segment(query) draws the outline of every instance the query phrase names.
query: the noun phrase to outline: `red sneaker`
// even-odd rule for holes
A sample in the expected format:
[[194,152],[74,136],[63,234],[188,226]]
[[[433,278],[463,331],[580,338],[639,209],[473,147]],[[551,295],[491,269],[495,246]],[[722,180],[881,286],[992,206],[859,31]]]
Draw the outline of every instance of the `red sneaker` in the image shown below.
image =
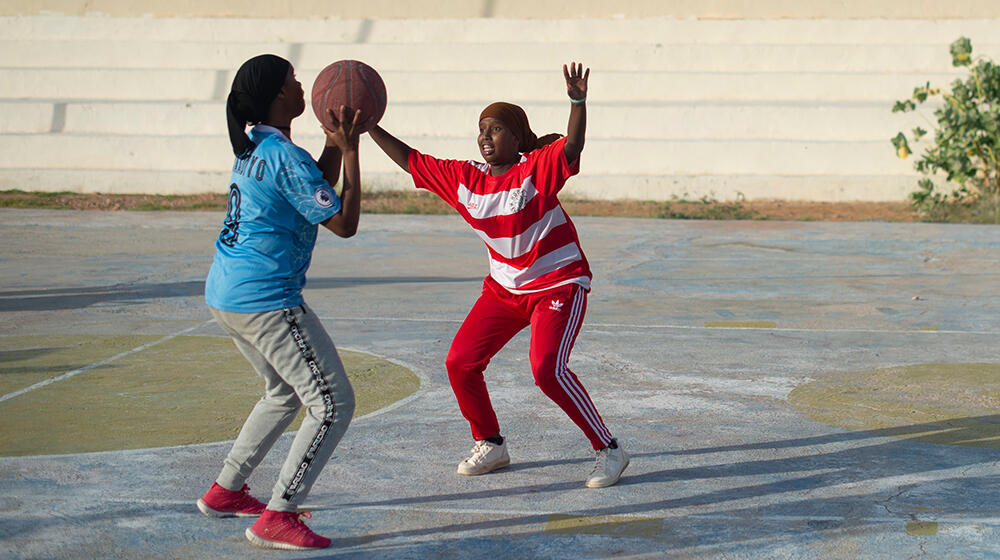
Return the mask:
[[267,508],[265,504],[252,497],[249,493],[249,487],[245,484],[240,491],[229,490],[213,482],[207,493],[197,501],[197,506],[201,512],[210,517],[257,517]]
[[330,546],[331,540],[316,534],[305,525],[301,518],[311,519],[311,514],[307,512],[285,512],[269,510],[265,510],[254,524],[244,532],[247,538],[253,545],[263,548],[291,550],[305,550],[326,548]]

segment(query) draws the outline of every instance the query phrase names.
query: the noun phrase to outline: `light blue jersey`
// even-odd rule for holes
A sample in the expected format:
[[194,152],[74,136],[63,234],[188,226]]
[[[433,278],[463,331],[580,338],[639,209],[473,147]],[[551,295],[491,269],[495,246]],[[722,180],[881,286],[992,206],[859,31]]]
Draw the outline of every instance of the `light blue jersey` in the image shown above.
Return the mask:
[[213,308],[231,312],[254,313],[303,305],[302,291],[317,235],[317,224],[337,214],[341,208],[341,202],[308,152],[295,145],[275,128],[259,124],[250,130],[250,137],[257,146],[249,157],[235,160],[229,192],[228,209],[222,230],[216,244],[216,253],[206,281],[206,303]]

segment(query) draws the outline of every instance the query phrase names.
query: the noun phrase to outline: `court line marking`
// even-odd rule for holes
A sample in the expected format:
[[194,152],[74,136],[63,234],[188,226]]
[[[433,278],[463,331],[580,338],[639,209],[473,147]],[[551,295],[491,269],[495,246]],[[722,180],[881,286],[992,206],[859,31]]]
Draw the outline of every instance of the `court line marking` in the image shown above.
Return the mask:
[[[631,324],[590,322],[585,321],[584,328],[624,328],[640,330],[644,329],[681,330],[701,330],[710,331],[733,330],[791,332],[846,333],[916,334],[926,336],[945,334],[981,335],[996,336],[1000,331],[993,331],[925,330],[921,327],[912,329],[818,329],[782,327],[767,328],[755,327],[738,327],[734,326],[720,327],[709,327],[698,325],[651,324],[647,325]],[[335,316],[337,317],[319,317],[323,321],[335,322],[348,320],[353,321],[373,321],[460,324],[464,322],[464,319],[413,318],[395,317]]]
[[420,383],[416,391],[405,397],[390,404],[362,415],[354,417],[351,422],[353,424],[366,419],[386,413],[401,407],[422,396],[427,390],[431,383],[430,378],[420,369],[417,366],[367,350],[356,349],[349,347],[342,347],[344,350],[358,353],[362,353],[370,355],[407,369],[417,377]]
[[204,327],[214,322],[214,318],[202,323],[163,337],[159,339],[122,352],[105,359],[70,371],[34,384],[28,387],[0,396],[0,403],[32,391],[69,378],[92,369],[111,363],[119,359],[142,351],[184,334]]
[[[417,366],[367,350],[363,350],[345,346],[338,349],[371,355],[406,368],[420,379],[420,387],[413,393],[384,407],[353,418],[351,424],[356,426],[357,423],[399,408],[423,396],[431,381]],[[125,456],[156,451],[176,449],[188,449],[218,445],[231,445],[234,440],[229,440],[129,449],[81,452],[77,453],[49,454],[29,457],[55,458],[118,453]],[[140,351],[175,337],[216,322],[212,319],[202,324],[181,331],[91,365],[85,367],[90,369],[132,353]],[[71,373],[75,374],[83,372],[84,368],[80,369],[40,383],[12,394],[0,397],[0,402],[24,392],[64,378]],[[164,501],[154,501],[158,504],[173,504],[176,502]],[[209,335],[218,338],[229,339],[228,335]],[[284,432],[283,437],[294,435],[296,431]],[[178,503],[189,504],[186,500]],[[0,460],[7,458],[0,456]]]

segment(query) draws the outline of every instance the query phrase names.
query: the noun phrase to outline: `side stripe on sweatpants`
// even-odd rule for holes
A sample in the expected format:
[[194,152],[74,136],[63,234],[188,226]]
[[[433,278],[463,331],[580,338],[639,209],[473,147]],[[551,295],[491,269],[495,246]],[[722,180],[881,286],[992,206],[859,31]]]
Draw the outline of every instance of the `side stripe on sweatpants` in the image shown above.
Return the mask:
[[322,423],[306,453],[302,459],[296,472],[282,496],[286,500],[290,500],[297,492],[301,483],[312,464],[315,453],[321,446],[330,428],[333,424],[335,409],[333,396],[318,364],[314,353],[304,339],[291,309],[284,310],[284,317],[289,326],[290,331],[302,357],[306,362],[322,396],[324,407]]
[[571,307],[571,314],[561,341],[557,357],[555,375],[560,385],[575,404],[591,428],[606,445],[610,444],[612,436],[597,412],[591,400],[586,395],[578,381],[568,374],[568,358],[574,338],[580,328],[585,294],[584,289],[576,289]]

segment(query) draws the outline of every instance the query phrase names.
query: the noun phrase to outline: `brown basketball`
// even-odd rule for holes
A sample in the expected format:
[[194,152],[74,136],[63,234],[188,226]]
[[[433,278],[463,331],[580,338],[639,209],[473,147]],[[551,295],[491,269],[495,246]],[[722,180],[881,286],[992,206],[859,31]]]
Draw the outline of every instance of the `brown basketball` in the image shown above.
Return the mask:
[[349,108],[349,114],[361,109],[362,132],[369,130],[377,124],[385,112],[387,101],[386,89],[383,81],[377,72],[367,64],[356,60],[342,60],[330,64],[319,73],[312,88],[311,100],[314,112],[321,123],[329,128],[333,126],[326,112],[327,108],[332,109],[335,115],[339,115],[339,107],[343,105]]

